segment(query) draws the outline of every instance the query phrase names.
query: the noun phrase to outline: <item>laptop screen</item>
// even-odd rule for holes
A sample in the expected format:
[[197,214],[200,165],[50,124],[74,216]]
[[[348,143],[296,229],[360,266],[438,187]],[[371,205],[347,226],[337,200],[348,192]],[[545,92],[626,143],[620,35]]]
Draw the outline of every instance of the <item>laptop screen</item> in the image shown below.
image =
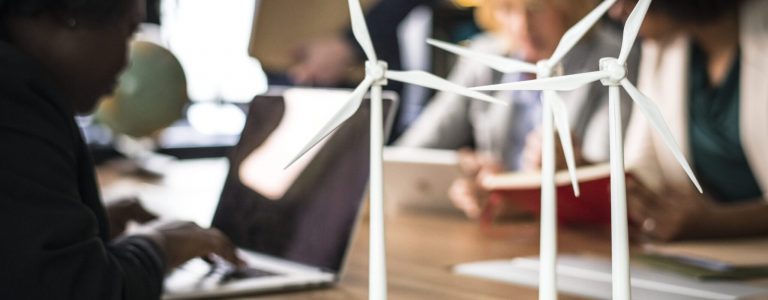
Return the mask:
[[[365,194],[369,175],[369,123],[370,103],[367,98],[354,115],[314,149],[290,167],[285,169],[289,161],[316,132],[347,100],[350,92],[310,89],[290,89],[278,95],[259,96],[251,103],[247,121],[239,142],[230,155],[230,169],[212,225],[228,235],[238,247],[335,272],[340,271]],[[390,124],[395,110],[394,94],[385,93],[384,107],[386,124]]]

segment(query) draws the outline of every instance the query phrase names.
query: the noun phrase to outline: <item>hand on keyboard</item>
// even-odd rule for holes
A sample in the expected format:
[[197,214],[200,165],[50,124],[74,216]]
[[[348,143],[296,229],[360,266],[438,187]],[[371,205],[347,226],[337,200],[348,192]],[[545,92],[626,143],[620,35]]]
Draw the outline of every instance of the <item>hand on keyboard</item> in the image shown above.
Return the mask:
[[238,267],[223,259],[215,256],[213,259],[208,261],[211,265],[211,269],[205,276],[206,279],[218,278],[218,283],[225,283],[236,280],[261,277],[277,275],[274,273],[246,266],[244,267]]

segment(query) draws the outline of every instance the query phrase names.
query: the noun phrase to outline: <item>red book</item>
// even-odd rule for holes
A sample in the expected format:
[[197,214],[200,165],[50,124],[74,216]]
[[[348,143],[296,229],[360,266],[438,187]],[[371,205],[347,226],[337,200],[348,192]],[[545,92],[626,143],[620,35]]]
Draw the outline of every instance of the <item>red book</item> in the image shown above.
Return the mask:
[[[557,215],[559,224],[568,225],[584,224],[599,225],[609,225],[611,217],[610,204],[610,164],[601,164],[585,167],[581,167],[576,172],[581,192],[580,198],[575,196],[567,169],[557,172],[555,176],[557,199]],[[541,183],[541,173],[508,173],[492,176],[485,179],[482,184],[487,190],[491,191],[490,199],[483,213],[484,220],[489,221],[493,218],[495,210],[502,204],[511,205],[517,210],[539,215],[540,211]]]

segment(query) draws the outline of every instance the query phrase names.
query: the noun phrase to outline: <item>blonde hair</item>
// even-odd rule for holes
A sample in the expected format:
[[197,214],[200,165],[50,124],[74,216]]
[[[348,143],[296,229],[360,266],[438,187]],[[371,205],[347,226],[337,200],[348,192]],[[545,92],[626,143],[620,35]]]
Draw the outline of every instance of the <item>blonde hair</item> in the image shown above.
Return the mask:
[[475,10],[475,19],[479,26],[484,30],[491,32],[496,32],[500,30],[500,26],[496,20],[494,13],[500,1],[510,1],[522,7],[528,7],[540,5],[545,1],[549,1],[559,9],[564,12],[567,19],[565,24],[572,26],[581,19],[598,5],[596,0],[479,0],[480,3]]

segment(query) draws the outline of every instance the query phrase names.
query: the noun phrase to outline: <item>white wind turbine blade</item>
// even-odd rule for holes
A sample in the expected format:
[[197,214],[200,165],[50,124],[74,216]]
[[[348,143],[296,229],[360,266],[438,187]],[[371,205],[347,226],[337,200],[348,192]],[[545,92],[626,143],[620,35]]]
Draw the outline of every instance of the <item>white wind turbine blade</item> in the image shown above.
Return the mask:
[[537,66],[533,64],[492,54],[483,53],[468,49],[467,48],[428,38],[427,43],[433,46],[463,57],[474,60],[488,67],[503,73],[515,73],[520,72],[533,73],[537,73]]
[[292,165],[317,144],[330,134],[349,118],[354,115],[360,106],[363,98],[373,82],[373,79],[366,77],[361,83],[353,92],[348,101],[322,128],[290,162],[286,167],[286,169]]
[[700,193],[703,193],[701,186],[698,181],[675,139],[671,131],[668,127],[661,113],[653,102],[648,97],[643,94],[628,80],[624,79],[621,84],[644,114],[651,124],[661,136],[665,144],[682,167],[690,179],[694,184]]
[[544,96],[550,101],[550,105],[554,118],[554,122],[558,132],[565,157],[567,166],[571,180],[574,193],[578,198],[580,195],[580,188],[578,182],[578,178],[576,174],[576,166],[569,120],[568,119],[567,109],[562,99],[555,91],[545,91]]
[[567,31],[563,36],[552,56],[548,62],[549,66],[556,66],[564,57],[600,19],[610,8],[617,0],[605,0],[586,16]]
[[475,91],[469,89],[429,73],[422,71],[387,71],[385,77],[391,80],[417,85],[446,92],[450,92],[476,99],[497,104],[507,105],[509,104],[485,94]]
[[621,51],[618,60],[619,64],[623,65],[625,64],[634,45],[638,34],[650,5],[652,0],[641,0],[637,2],[636,6],[628,18],[625,24],[622,45]]
[[595,71],[586,73],[563,76],[553,77],[549,78],[501,84],[485,86],[471,88],[472,90],[481,91],[519,90],[543,90],[566,91],[573,90],[590,83],[600,80],[609,76],[609,73],[605,71]]
[[352,28],[353,34],[366,55],[369,61],[378,61],[369,32],[359,0],[348,0]]

